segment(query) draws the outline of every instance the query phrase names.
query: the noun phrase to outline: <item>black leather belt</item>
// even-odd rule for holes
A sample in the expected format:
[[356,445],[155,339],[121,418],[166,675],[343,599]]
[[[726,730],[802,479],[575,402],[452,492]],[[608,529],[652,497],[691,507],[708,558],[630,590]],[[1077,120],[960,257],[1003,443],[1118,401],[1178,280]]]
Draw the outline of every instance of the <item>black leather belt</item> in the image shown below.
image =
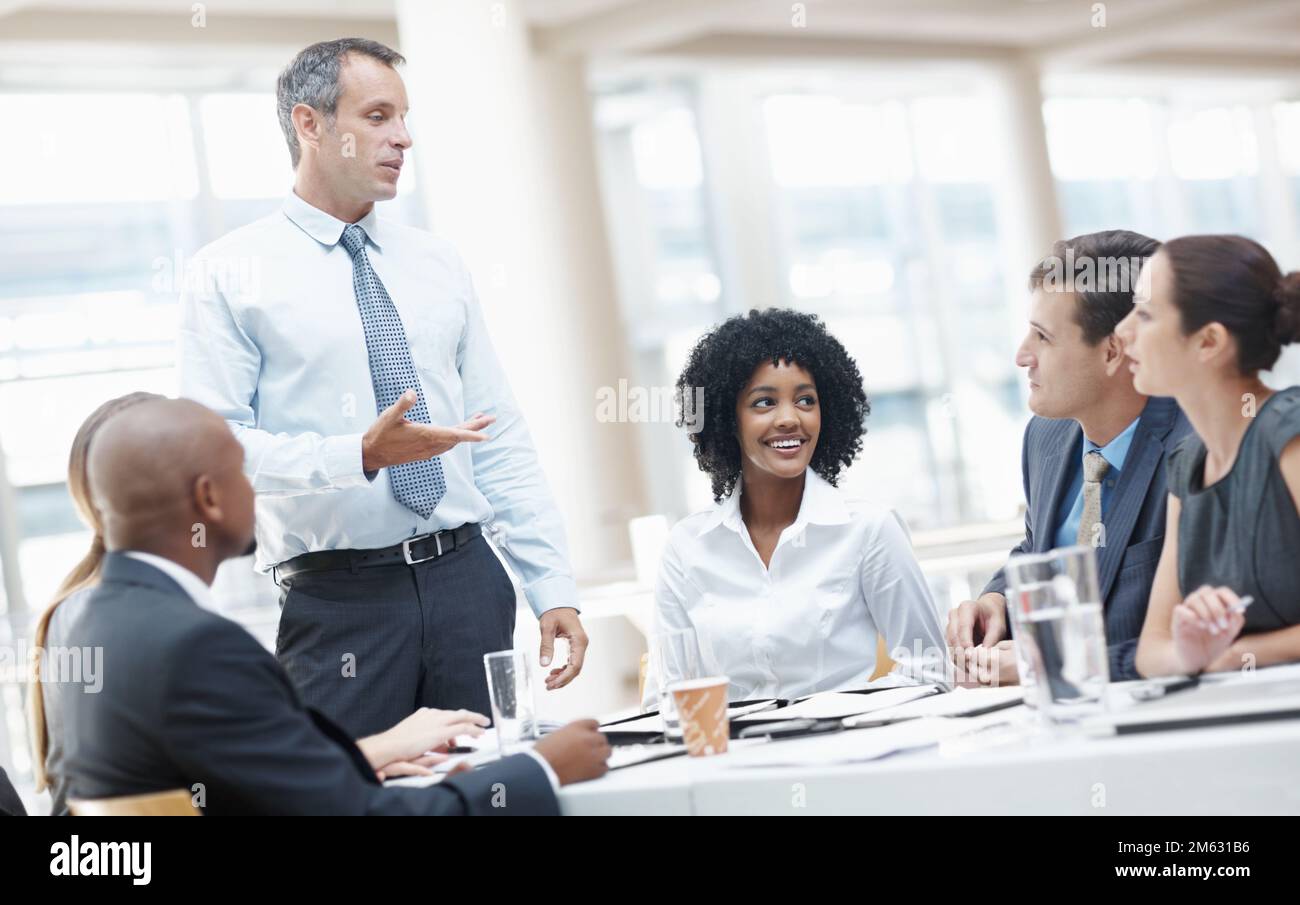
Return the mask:
[[305,553],[277,565],[272,570],[277,585],[286,579],[305,572],[347,570],[404,564],[411,565],[435,559],[465,545],[483,533],[480,524],[472,523],[430,534],[413,537],[393,546],[377,549],[320,551]]

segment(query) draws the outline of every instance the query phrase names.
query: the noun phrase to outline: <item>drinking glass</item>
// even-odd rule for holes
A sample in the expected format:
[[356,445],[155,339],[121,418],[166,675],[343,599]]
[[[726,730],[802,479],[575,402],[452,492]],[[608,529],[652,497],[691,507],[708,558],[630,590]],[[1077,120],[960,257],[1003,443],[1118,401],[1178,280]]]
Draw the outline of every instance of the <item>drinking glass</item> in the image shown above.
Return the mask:
[[497,733],[499,750],[502,757],[515,753],[527,747],[530,742],[537,738],[537,724],[531,672],[527,658],[522,651],[507,650],[485,654],[484,661],[490,695],[493,723]]
[[665,738],[670,741],[682,741],[682,731],[675,703],[669,688],[672,683],[704,677],[696,631],[688,628],[657,632],[651,641],[651,663],[658,686],[660,701],[660,713],[663,720]]
[[1082,545],[1053,550],[1046,553],[1011,556],[1006,569],[1009,607],[1021,685],[1025,686],[1026,702],[1036,706],[1049,723],[1070,723],[1099,712],[1105,705],[1105,689],[1109,679],[1107,647],[1094,548]]

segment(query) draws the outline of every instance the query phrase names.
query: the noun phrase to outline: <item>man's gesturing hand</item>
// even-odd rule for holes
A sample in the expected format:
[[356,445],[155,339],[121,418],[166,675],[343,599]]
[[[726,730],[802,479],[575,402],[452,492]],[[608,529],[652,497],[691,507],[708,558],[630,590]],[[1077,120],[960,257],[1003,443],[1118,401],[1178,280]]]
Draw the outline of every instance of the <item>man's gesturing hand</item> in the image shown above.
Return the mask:
[[445,452],[462,442],[481,442],[490,438],[481,430],[496,421],[495,417],[479,413],[453,428],[418,423],[407,420],[404,416],[417,401],[415,390],[407,390],[393,405],[381,413],[362,437],[362,465],[365,472],[374,472],[386,467],[432,458]]
[[581,672],[588,643],[588,638],[582,626],[576,608],[561,607],[546,611],[540,618],[541,639],[539,660],[542,667],[550,666],[554,653],[554,641],[557,637],[567,639],[569,646],[568,662],[565,666],[552,669],[545,680],[547,690],[554,690],[565,686]]

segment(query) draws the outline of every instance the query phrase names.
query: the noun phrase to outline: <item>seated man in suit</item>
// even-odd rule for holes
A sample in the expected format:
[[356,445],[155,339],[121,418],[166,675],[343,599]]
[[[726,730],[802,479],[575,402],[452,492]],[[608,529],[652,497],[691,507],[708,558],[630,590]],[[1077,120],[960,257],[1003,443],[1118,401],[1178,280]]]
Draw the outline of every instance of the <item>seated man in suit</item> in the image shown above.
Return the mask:
[[[1165,533],[1165,458],[1192,429],[1173,399],[1144,396],[1135,390],[1122,342],[1114,330],[1133,307],[1133,289],[1142,263],[1160,247],[1157,241],[1129,231],[1114,230],[1063,240],[1031,272],[1030,328],[1017,353],[1016,364],[1027,369],[1031,417],[1022,444],[1022,473],[1026,498],[1025,537],[1010,553],[1041,552],[1077,544],[1093,545],[1096,552],[1112,680],[1136,679],[1135,654]],[[1015,684],[1018,680],[1014,642],[1009,639],[1004,570],[1000,568],[976,601],[966,601],[949,614],[947,640],[961,682],[984,684]]]
[[196,402],[154,399],[122,412],[103,426],[89,452],[88,471],[93,498],[102,516],[107,553],[100,583],[66,641],[68,646],[103,650],[102,688],[93,695],[70,683],[58,686],[65,717],[65,759],[71,798],[103,798],[185,788],[209,814],[557,814],[555,786],[603,775],[610,748],[592,720],[574,723],[540,740],[534,749],[477,770],[455,774],[426,789],[381,786],[375,773],[390,764],[409,764],[445,738],[421,721],[422,710],[387,732],[354,743],[324,717],[305,708],[280,664],[243,628],[201,606],[221,561],[247,552],[253,538],[253,491],[243,473],[243,449],[222,419]]

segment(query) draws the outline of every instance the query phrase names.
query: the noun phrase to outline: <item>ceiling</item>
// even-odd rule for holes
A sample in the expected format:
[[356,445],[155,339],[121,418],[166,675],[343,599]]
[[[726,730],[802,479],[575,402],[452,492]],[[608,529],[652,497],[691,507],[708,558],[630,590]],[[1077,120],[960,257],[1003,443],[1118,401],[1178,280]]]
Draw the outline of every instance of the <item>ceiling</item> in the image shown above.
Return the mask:
[[[1049,70],[1109,66],[1158,66],[1300,72],[1300,0],[983,0],[647,0],[516,0],[530,23],[535,46],[546,52],[581,54],[592,57],[663,56],[757,57],[802,56],[977,59],[1013,55],[1030,58]],[[190,3],[169,0],[0,0],[0,48],[28,42],[126,39],[151,34],[154,28],[189,28]],[[376,34],[395,34],[396,0],[209,0],[204,6],[210,28],[204,37],[217,43],[225,33],[268,44],[283,34],[301,35],[350,27]],[[450,0],[459,4],[490,4],[492,0]],[[1104,26],[1093,7],[1104,7]]]

